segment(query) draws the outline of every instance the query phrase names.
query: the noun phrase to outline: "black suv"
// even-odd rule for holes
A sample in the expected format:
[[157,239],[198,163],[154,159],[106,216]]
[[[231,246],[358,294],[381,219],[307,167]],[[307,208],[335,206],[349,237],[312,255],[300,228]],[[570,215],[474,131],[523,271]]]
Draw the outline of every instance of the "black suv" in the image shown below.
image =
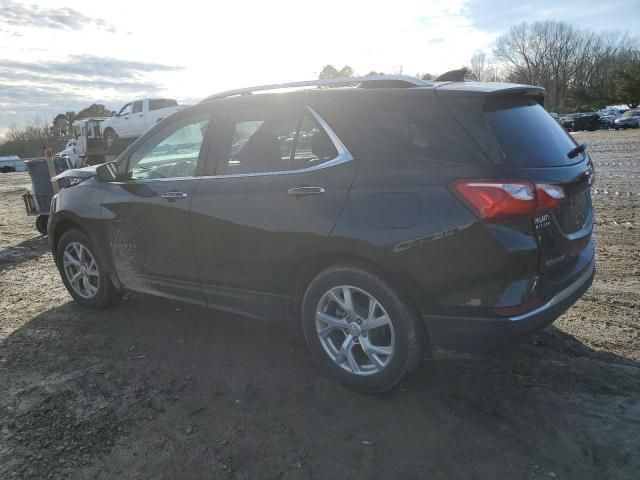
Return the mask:
[[[590,158],[542,108],[544,90],[532,86],[468,82],[426,82],[406,77],[367,78],[278,85],[280,91],[254,94],[265,87],[222,93],[172,115],[149,130],[113,162],[64,173],[73,182],[53,199],[48,230],[52,251],[66,287],[78,304],[94,307],[107,307],[123,289],[154,294],[271,321],[286,321],[301,328],[311,351],[329,373],[351,388],[372,393],[389,389],[426,356],[456,353],[481,353],[546,327],[573,304],[591,284],[594,273],[593,220],[589,187],[593,179]],[[319,84],[321,88],[285,89]]]
[[594,131],[600,128],[600,118],[598,114],[593,112],[589,113],[583,113],[579,116],[574,119],[572,127],[573,131],[579,131],[583,130]]

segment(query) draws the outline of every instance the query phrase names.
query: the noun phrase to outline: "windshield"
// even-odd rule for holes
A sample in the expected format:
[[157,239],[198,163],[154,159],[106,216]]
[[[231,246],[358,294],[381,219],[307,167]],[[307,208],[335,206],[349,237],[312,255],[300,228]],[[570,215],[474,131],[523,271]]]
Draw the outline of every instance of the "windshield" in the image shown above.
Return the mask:
[[622,118],[626,118],[640,116],[640,110],[629,110],[622,115]]
[[572,138],[544,109],[541,105],[532,100],[505,98],[488,99],[484,114],[487,122],[502,148],[504,164],[522,167],[538,167],[561,166],[573,164],[582,160],[581,156],[571,159],[566,155],[577,145]]

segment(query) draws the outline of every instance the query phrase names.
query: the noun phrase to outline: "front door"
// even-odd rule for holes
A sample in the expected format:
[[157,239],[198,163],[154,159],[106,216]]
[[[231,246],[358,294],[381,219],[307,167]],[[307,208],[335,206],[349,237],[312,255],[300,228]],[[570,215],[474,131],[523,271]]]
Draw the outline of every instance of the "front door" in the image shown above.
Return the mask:
[[333,227],[344,203],[356,169],[349,152],[315,111],[305,106],[282,106],[256,101],[253,107],[246,106],[241,109],[228,111],[219,149],[215,174],[204,178],[197,186],[191,206],[195,249],[199,264],[203,293],[209,305],[226,308],[262,318],[281,317],[284,294],[292,272],[301,256],[326,238]]
[[113,125],[119,137],[126,138],[130,137],[133,132],[132,115],[132,111],[133,103],[129,103],[124,105],[113,120]]
[[148,137],[128,156],[126,169],[128,181],[108,183],[103,199],[101,219],[110,244],[114,267],[124,286],[133,290],[203,303],[199,283],[189,220],[189,209],[199,178],[196,174],[197,166],[206,157],[209,112],[183,116],[166,125]]

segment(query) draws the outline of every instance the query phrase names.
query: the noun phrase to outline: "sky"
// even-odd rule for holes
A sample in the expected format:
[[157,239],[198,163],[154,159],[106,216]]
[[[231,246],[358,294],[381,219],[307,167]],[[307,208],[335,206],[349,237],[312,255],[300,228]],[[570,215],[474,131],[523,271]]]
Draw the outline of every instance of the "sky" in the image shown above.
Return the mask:
[[525,21],[553,19],[566,21],[593,30],[619,30],[640,35],[640,0],[539,0],[529,2],[508,0],[398,0],[394,2],[331,0],[304,3],[299,0],[248,1],[185,0],[164,2],[111,0],[107,2],[41,0],[0,0],[0,137],[12,123],[22,125],[36,120],[49,121],[59,112],[78,111],[92,103],[101,103],[116,111],[128,100],[153,96],[177,98],[181,103],[193,103],[214,92],[247,86],[317,78],[323,65],[350,66],[359,74],[375,71],[413,75],[426,72],[439,73],[465,65],[476,51],[490,53],[496,38],[512,25]]

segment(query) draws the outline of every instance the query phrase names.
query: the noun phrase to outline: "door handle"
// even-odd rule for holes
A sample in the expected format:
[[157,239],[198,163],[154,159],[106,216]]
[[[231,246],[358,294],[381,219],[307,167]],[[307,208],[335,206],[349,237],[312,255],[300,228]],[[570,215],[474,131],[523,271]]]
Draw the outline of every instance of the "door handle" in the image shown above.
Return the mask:
[[143,114],[139,114],[139,117],[143,117],[144,115]]
[[174,191],[170,191],[162,194],[161,197],[170,201],[174,201],[178,199],[183,199],[188,197],[188,194],[184,192]]
[[292,188],[286,192],[290,195],[296,196],[298,198],[308,195],[312,195],[321,194],[325,192],[325,188],[314,186],[316,187],[310,186],[304,186],[300,187]]

